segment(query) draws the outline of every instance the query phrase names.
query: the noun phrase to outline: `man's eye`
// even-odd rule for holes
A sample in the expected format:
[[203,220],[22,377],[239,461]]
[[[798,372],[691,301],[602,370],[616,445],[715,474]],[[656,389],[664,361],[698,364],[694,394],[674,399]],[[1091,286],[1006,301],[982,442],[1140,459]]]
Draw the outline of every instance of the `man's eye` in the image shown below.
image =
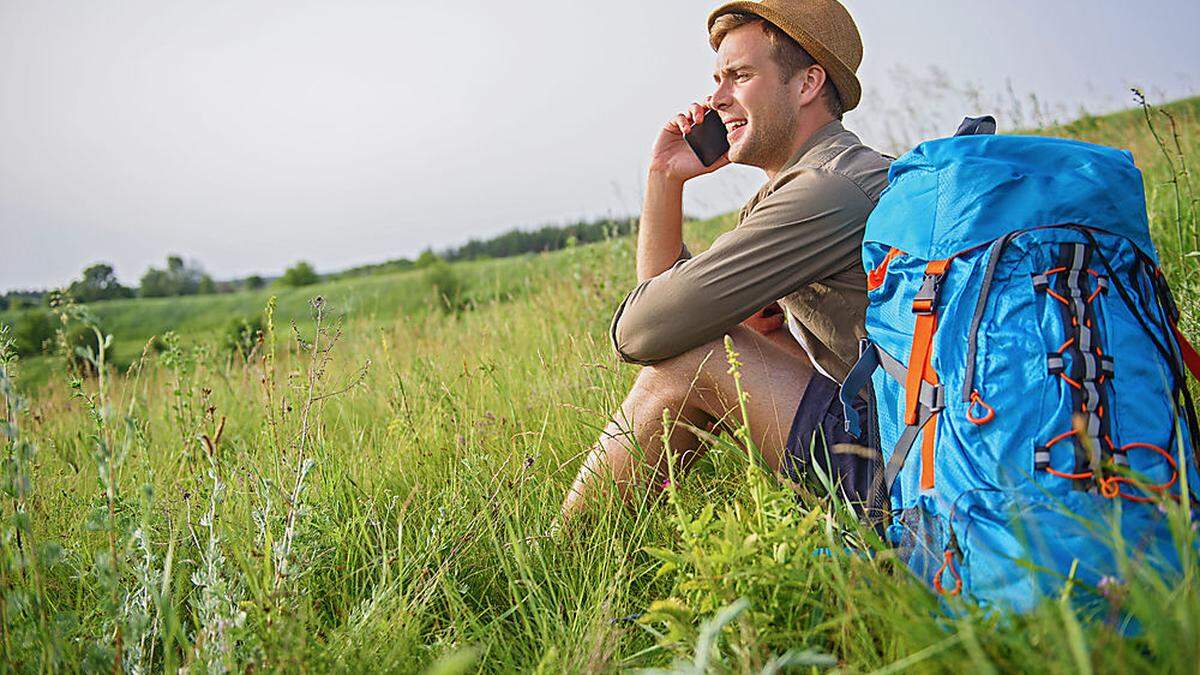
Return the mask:
[[736,72],[734,76],[735,81],[744,81],[750,78],[750,74],[743,72]]

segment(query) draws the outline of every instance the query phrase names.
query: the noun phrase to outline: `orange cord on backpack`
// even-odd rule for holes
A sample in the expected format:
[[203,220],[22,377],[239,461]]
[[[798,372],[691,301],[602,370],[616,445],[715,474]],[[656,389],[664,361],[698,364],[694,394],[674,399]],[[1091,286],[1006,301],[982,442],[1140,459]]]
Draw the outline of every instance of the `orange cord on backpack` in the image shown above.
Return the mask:
[[[1153,497],[1133,495],[1121,491],[1121,484],[1126,483],[1158,493],[1163,493],[1178,481],[1178,467],[1174,458],[1165,450],[1152,444],[1139,442],[1128,443],[1117,449],[1107,435],[1104,439],[1112,450],[1124,451],[1134,448],[1150,449],[1162,456],[1172,468],[1172,474],[1169,480],[1164,483],[1153,485],[1137,486],[1134,480],[1128,477],[1118,475],[1098,478],[1097,482],[1104,497],[1111,499],[1119,497],[1135,503],[1145,503],[1154,501]],[[1073,480],[1086,480],[1094,477],[1094,471],[1074,473],[1060,472],[1048,466],[1044,470],[1056,477]],[[1048,449],[1060,441],[1077,433],[1074,429],[1053,437],[1044,447]]]
[[[952,549],[948,548],[944,552],[944,559],[943,563],[934,574],[932,581],[934,588],[939,594],[952,596],[957,595],[961,592],[963,583],[962,579],[953,562],[954,553]],[[955,584],[953,588],[949,590],[944,589],[941,580],[941,576],[948,568],[955,580]]]
[[[977,389],[970,396],[970,404],[966,411],[966,418],[974,424],[981,426],[991,421],[995,416],[995,409],[983,401]],[[972,413],[976,405],[981,406],[985,411],[984,416],[976,416]]]
[[[1178,478],[1178,469],[1176,461],[1170,454],[1160,447],[1146,443],[1134,442],[1122,446],[1121,451],[1136,447],[1152,450],[1164,457],[1172,469],[1171,478],[1165,483],[1157,485],[1146,485],[1145,489],[1161,494],[1174,485]],[[1119,483],[1135,484],[1134,480],[1127,476],[1111,476],[1107,480],[1121,497],[1134,502],[1145,503],[1154,501],[1152,497],[1146,497],[1124,494],[1120,489]],[[1104,487],[1102,482],[1102,494]]]

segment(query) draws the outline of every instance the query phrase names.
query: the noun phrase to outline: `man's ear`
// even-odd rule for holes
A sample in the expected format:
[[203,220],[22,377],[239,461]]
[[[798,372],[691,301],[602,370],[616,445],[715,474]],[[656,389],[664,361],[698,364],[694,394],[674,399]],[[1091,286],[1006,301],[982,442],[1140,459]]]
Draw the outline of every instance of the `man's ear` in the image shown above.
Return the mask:
[[823,67],[818,64],[815,64],[805,69],[800,75],[801,80],[800,97],[800,106],[806,106],[810,104],[820,96],[823,87],[826,81],[826,73]]

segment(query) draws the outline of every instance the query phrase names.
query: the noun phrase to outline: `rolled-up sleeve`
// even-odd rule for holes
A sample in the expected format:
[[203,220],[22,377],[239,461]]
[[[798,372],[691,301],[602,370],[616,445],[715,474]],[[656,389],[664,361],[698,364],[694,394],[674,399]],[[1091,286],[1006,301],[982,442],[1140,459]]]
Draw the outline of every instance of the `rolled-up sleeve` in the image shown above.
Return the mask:
[[612,345],[623,361],[645,365],[659,362],[716,339],[765,306],[809,284],[859,264],[864,222],[874,202],[851,180],[839,174],[819,169],[806,169],[795,174],[746,212],[739,226],[717,238],[709,249],[691,258],[684,251],[674,265],[662,273],[637,285],[618,307],[611,326]]

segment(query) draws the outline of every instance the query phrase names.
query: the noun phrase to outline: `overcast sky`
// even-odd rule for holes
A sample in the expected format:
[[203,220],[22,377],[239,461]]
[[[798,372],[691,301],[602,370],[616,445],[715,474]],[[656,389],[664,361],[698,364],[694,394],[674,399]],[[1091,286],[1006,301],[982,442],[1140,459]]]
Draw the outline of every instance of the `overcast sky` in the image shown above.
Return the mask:
[[[647,151],[658,127],[678,109],[708,93],[714,56],[707,45],[704,16],[716,3],[687,0],[365,2],[0,0],[0,289],[64,285],[91,261],[110,261],[129,285],[172,252],[194,259],[217,278],[277,273],[298,259],[311,260],[321,272],[403,256],[518,227],[637,212]],[[1095,0],[977,2],[856,0],[848,3],[865,41],[862,105],[845,119],[869,143],[892,149],[927,134],[952,130],[963,113],[998,112],[1002,127],[1129,106],[1128,87],[1139,84],[1159,101],[1200,93],[1200,2]],[[763,179],[755,170],[732,167],[688,185],[687,211],[707,216],[739,207]]]

